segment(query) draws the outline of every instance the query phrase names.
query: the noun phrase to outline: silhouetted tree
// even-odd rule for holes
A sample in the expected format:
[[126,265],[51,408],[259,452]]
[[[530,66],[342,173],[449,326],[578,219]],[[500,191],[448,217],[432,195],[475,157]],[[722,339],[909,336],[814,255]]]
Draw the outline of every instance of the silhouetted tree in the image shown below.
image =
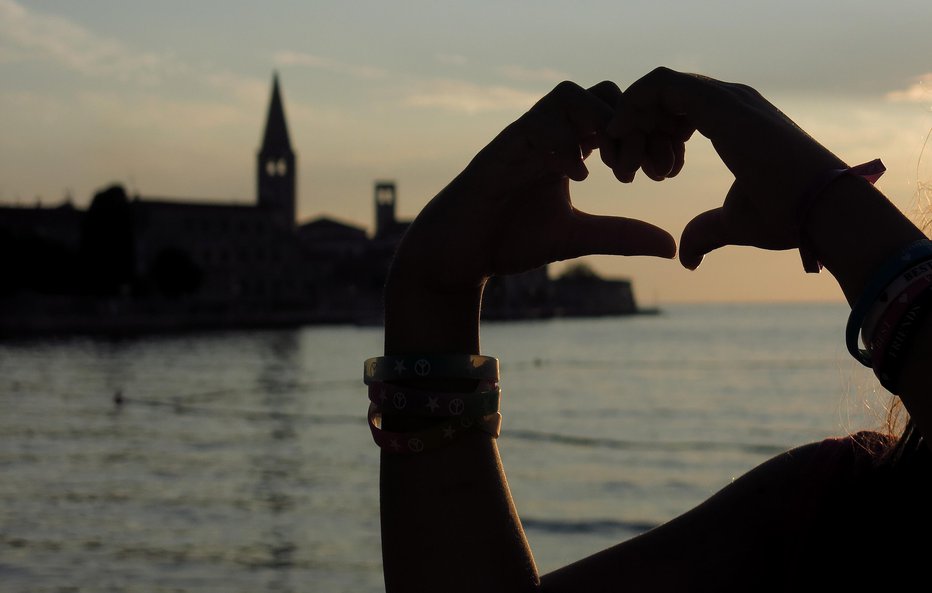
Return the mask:
[[118,294],[133,283],[135,274],[135,250],[134,229],[131,206],[122,186],[114,185],[96,193],[85,217],[82,229],[81,252],[84,277],[87,289],[93,294],[102,295],[111,295]]
[[597,281],[601,279],[597,273],[588,265],[581,262],[576,262],[566,267],[564,271],[559,278],[561,280],[570,280],[578,282]]
[[30,292],[45,294],[71,294],[77,291],[76,270],[76,254],[60,242],[39,236],[29,229],[25,232],[13,232],[8,229],[0,229],[0,280],[0,296],[8,296],[19,293]]

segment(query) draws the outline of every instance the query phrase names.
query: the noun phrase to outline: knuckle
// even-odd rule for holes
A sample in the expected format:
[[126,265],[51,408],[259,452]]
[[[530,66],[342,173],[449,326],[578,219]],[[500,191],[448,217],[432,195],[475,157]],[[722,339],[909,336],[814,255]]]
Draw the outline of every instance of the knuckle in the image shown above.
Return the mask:
[[576,93],[582,88],[579,85],[569,80],[565,80],[556,85],[553,92],[558,95],[564,96]]
[[604,80],[596,84],[594,88],[609,91],[616,92],[620,94],[621,90],[615,82],[610,80]]

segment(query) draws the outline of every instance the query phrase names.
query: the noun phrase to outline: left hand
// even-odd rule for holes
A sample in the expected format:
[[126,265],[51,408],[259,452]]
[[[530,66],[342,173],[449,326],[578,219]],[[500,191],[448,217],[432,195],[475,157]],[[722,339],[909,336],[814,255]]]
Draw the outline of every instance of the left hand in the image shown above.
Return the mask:
[[614,84],[606,81],[589,89],[564,81],[496,137],[472,161],[469,166],[424,208],[407,232],[397,252],[390,275],[390,283],[436,294],[462,294],[480,290],[489,276],[527,271],[548,263],[589,254],[648,255],[673,258],[676,243],[667,231],[640,220],[584,213],[573,206],[568,181],[582,181],[588,174],[584,161],[594,148],[601,148],[603,161],[614,162],[613,144],[605,142],[604,129],[613,116],[613,107],[622,94]]

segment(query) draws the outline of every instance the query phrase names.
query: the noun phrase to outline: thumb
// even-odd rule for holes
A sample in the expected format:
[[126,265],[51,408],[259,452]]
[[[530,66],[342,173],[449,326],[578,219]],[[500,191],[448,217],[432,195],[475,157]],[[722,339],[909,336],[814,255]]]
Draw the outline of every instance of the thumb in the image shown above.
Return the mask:
[[682,233],[680,243],[680,254],[679,258],[683,266],[691,270],[695,270],[701,262],[705,254],[731,243],[727,229],[723,219],[723,209],[719,207],[702,213],[695,217],[687,224]]
[[676,250],[676,243],[672,236],[665,230],[652,224],[637,219],[608,216],[602,216],[576,211],[574,215],[566,236],[566,259],[593,254],[622,255],[650,255],[669,259],[674,257]]

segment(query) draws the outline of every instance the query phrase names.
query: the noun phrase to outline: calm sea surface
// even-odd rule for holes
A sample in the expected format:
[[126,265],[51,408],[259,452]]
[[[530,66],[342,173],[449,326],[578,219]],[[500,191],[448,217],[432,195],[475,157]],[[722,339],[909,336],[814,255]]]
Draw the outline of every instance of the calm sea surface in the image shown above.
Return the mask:
[[[275,331],[215,333],[118,341],[78,339],[0,343],[0,591],[9,592],[376,592],[382,588],[378,515],[378,454],[365,424],[366,396],[361,381],[362,359],[381,353],[381,330],[374,328],[336,327]],[[847,311],[844,305],[708,305],[668,307],[662,316],[484,325],[483,351],[502,359],[504,428],[499,442],[513,493],[542,572],[631,537],[690,508],[753,466],[792,446],[880,423],[886,401],[870,375],[849,358],[842,342]],[[126,403],[113,404],[118,391]]]

